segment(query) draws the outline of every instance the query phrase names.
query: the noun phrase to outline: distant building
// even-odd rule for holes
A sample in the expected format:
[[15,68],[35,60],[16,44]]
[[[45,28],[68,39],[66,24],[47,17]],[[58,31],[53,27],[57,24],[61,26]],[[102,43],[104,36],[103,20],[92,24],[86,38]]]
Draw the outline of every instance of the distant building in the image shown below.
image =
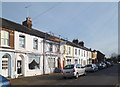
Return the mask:
[[92,52],[92,63],[98,63],[106,61],[105,60],[105,56],[102,52],[94,50]]

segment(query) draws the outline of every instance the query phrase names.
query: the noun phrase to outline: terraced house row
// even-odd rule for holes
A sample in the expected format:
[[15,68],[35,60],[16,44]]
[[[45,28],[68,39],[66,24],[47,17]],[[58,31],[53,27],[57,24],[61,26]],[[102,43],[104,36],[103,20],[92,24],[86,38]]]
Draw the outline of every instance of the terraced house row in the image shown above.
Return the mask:
[[15,78],[19,77],[20,76],[30,76],[46,74],[52,73],[54,72],[56,67],[60,67],[62,69],[65,65],[70,64],[78,63],[83,65],[84,66],[87,64],[100,62],[103,61],[104,61],[105,55],[99,51],[94,50],[93,52],[91,49],[85,47],[83,41],[79,42],[80,41],[76,39],[71,42],[62,38],[54,36],[54,34],[50,34],[42,32],[32,28],[32,22],[30,17],[27,17],[25,21],[20,24],[19,24],[3,18],[0,18],[0,62],[0,74],[6,77]]

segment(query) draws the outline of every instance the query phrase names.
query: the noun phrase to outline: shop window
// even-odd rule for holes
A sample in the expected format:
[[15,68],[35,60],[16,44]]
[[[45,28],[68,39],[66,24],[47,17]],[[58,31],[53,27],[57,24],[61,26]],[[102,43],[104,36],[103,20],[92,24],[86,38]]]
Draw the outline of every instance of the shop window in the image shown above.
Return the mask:
[[4,30],[1,30],[1,45],[4,46],[9,46],[9,32]]
[[29,56],[29,69],[32,70],[36,69],[40,69],[40,58],[38,57],[34,57],[34,54],[33,56]]
[[48,58],[48,60],[50,68],[55,68],[55,58]]

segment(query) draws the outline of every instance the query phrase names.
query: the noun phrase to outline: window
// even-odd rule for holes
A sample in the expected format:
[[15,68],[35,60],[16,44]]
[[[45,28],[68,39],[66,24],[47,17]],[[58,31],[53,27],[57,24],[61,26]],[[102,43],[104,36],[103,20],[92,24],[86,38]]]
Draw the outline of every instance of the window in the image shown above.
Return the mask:
[[40,69],[40,56],[38,55],[29,55],[29,69],[32,70],[36,69]]
[[9,46],[9,32],[4,30],[1,30],[1,45],[5,46]]
[[79,56],[80,54],[80,49],[79,51]]
[[60,46],[61,45],[57,44],[57,49],[58,53],[60,50]]
[[19,39],[19,47],[21,48],[25,48],[25,36],[21,36],[20,34]]
[[69,54],[71,54],[71,48],[69,46]]
[[77,49],[75,49],[75,55],[77,55]]
[[55,68],[55,58],[48,58],[48,62],[50,66],[50,68]]
[[82,64],[80,62],[80,58],[79,60],[79,64]]
[[88,51],[87,53],[87,58],[88,56]]
[[63,53],[65,53],[65,46],[63,46]]
[[85,56],[85,50],[84,52],[84,58]]
[[53,51],[53,44],[51,42],[50,45],[49,51]]
[[83,64],[83,59],[81,59],[81,65],[83,65],[82,62]]
[[75,60],[75,64],[78,64],[78,60],[76,58]]
[[73,69],[74,67],[74,65],[67,65],[63,68],[66,69]]
[[81,55],[82,57],[83,55],[83,49]]
[[71,64],[71,59],[67,59],[67,64]]
[[2,69],[8,69],[8,56],[6,55],[5,54],[2,58]]
[[33,39],[33,49],[37,50],[38,48],[38,39]]

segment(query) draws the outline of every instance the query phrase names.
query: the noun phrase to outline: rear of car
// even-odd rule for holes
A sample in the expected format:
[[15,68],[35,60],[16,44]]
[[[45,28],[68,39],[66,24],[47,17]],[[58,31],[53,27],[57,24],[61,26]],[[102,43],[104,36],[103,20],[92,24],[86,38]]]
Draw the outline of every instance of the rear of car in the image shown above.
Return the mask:
[[98,67],[94,64],[90,64],[85,66],[85,70],[88,72],[93,72],[98,70]]
[[11,81],[4,77],[0,75],[0,87],[3,86],[7,87],[11,87]]
[[90,65],[86,65],[85,68],[85,69],[87,72],[94,71],[94,66],[93,68],[92,64],[88,64]]
[[83,67],[79,64],[73,64],[69,65],[66,65],[63,70],[63,76],[64,78],[69,77],[73,77],[78,78],[78,76],[82,75],[86,75],[85,68]]
[[71,77],[76,75],[75,69],[75,65],[66,65],[63,70],[63,76],[66,77]]

